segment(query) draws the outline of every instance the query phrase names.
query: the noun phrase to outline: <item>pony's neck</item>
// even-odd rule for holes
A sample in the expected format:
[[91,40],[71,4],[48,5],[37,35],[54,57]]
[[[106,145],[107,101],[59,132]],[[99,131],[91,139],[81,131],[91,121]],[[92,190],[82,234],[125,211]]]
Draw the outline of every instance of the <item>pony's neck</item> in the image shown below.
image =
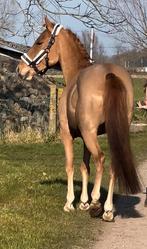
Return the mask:
[[90,62],[88,54],[86,50],[78,39],[75,34],[74,34],[69,30],[64,30],[62,33],[59,46],[60,46],[60,63],[62,70],[65,82],[66,85],[70,83],[73,79],[79,72],[81,69],[86,67],[90,65]]

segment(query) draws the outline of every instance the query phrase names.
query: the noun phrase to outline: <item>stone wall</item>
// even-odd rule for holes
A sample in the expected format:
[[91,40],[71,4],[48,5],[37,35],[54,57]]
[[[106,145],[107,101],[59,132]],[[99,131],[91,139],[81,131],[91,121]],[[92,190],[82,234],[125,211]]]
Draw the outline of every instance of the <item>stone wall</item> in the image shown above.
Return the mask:
[[[15,69],[18,62],[14,60],[9,59],[0,57],[0,135],[1,137],[6,133],[10,131],[19,132],[28,127],[30,127],[43,133],[47,133],[48,131],[55,132],[56,126],[56,91],[56,87],[53,83],[54,79],[48,79],[40,77],[35,77],[33,80],[29,81],[24,80],[18,77],[15,72]],[[50,93],[52,93],[52,97],[54,100],[50,101]],[[50,103],[54,103],[55,106],[50,108]],[[50,109],[54,110],[54,114],[52,114]]]

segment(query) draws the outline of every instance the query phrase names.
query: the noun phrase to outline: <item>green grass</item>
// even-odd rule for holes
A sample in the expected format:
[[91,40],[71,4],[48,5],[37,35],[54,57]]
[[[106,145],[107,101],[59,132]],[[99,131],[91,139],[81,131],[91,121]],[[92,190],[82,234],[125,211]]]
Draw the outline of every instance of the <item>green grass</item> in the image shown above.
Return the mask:
[[[100,237],[105,223],[98,219],[91,219],[88,213],[77,210],[73,213],[64,213],[63,208],[66,198],[66,175],[64,167],[64,152],[62,144],[50,142],[45,144],[0,144],[0,233],[0,249],[62,249],[91,248],[90,244]],[[146,152],[147,136],[147,131],[140,133],[131,134],[132,147],[137,163],[142,161],[147,158]],[[74,149],[75,155],[74,166],[75,164],[75,196],[76,194],[75,206],[77,206],[80,198],[81,182],[81,178],[79,168],[82,158],[82,145],[80,140],[76,140]],[[105,154],[106,158],[102,187],[104,193],[107,189],[108,178],[109,152],[106,137],[102,137],[99,139],[101,147]],[[144,98],[143,88],[144,80],[134,80],[135,103]],[[135,109],[134,118],[135,121],[146,121],[143,113]],[[95,171],[93,163],[91,161],[91,174],[89,187],[92,188],[92,184],[94,180]]]
[[[64,166],[64,152],[61,143],[48,143],[50,144],[14,145],[0,145],[0,233],[0,249],[53,249],[88,248],[95,241],[95,237],[99,238],[103,229],[104,223],[98,219],[92,219],[87,212],[82,212],[78,210],[71,214],[64,213],[63,208],[66,197],[66,176]],[[75,187],[76,201],[75,205],[77,205],[80,197],[81,179],[79,168],[82,156],[82,145],[80,139],[75,142],[75,158],[74,162],[75,168]],[[131,137],[134,154],[137,156],[137,161],[145,159],[146,153],[145,142],[147,145],[147,132],[136,134],[132,134]],[[101,137],[100,140],[101,147],[106,156],[106,167],[103,179],[103,188],[107,189],[108,173],[107,169],[109,164],[109,154],[105,137]],[[94,170],[93,163],[91,163],[91,173],[90,182],[93,182],[94,174]]]
[[[66,194],[66,177],[64,167],[64,152],[61,144],[44,144],[42,145],[1,145],[0,168],[1,175],[0,180],[0,185],[1,189],[0,196],[0,234],[1,248],[21,248],[34,249],[41,248],[71,248],[71,245],[75,244],[79,244],[79,239],[83,245],[86,243],[87,231],[92,225],[89,215],[86,213],[82,214],[78,212],[71,214],[65,214],[63,211],[63,207]],[[77,179],[75,192],[79,192],[80,187],[80,183]],[[78,150],[79,145],[78,143],[75,149]],[[82,228],[87,225],[89,226],[85,229]],[[78,161],[80,154],[77,158]]]
[[144,91],[144,87],[143,87],[145,83],[145,80],[143,79],[133,79],[134,93],[135,99],[134,97],[135,102],[140,101],[138,100],[143,100],[145,95]]

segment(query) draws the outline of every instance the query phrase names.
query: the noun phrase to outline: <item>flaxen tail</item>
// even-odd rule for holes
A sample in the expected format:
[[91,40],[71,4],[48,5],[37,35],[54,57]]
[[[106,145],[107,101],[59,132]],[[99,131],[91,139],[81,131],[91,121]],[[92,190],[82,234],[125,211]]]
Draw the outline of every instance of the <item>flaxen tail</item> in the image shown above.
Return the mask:
[[126,89],[123,84],[120,78],[119,78],[114,74],[110,73],[106,75],[106,91],[105,95],[104,106],[106,122],[106,127],[110,149],[111,154],[112,166],[114,173],[118,180],[119,185],[126,193],[130,193],[134,194],[140,192],[141,189],[137,173],[134,164],[131,150],[130,146],[129,133],[129,129],[127,105],[127,94]]

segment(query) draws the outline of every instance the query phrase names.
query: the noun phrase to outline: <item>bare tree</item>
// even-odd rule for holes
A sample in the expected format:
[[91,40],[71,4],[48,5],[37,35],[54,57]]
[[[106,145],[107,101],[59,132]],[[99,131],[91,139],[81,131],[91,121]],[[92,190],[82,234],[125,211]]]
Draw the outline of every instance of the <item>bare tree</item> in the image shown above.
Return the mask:
[[[47,14],[52,20],[56,21],[56,18],[65,15],[69,15],[79,20],[85,24],[85,26],[90,27],[92,26],[96,29],[103,32],[113,34],[124,44],[130,44],[134,47],[139,48],[147,48],[147,7],[146,0],[81,0],[77,1],[73,0],[14,0],[17,7],[17,15],[23,22],[22,26],[18,28],[19,35],[26,37],[33,33],[35,35],[36,32],[40,32],[40,26],[42,22],[43,15]],[[4,2],[9,2],[13,0],[2,0]],[[12,17],[12,11],[10,14]]]
[[125,44],[131,44],[131,46],[135,48],[139,48],[143,49],[143,48],[147,49],[147,1],[145,0],[121,0],[123,1],[117,0],[112,0],[113,5],[117,5],[117,13],[122,16],[123,19],[124,17],[124,21],[121,26],[116,27],[116,31],[118,32],[118,35],[116,35],[117,39],[124,43]]
[[1,0],[0,5],[0,35],[3,36],[4,36],[9,33],[9,34],[14,35],[15,33],[15,18],[17,13],[15,12],[16,8],[16,6],[15,1],[11,0]]
[[17,3],[25,18],[24,27],[27,25],[27,28],[33,29],[34,25],[34,21],[40,24],[40,18],[42,18],[42,12],[45,16],[46,13],[52,20],[56,20],[56,17],[67,15],[69,15],[74,18],[77,19],[85,24],[85,26],[89,27],[93,26],[94,28],[98,30],[106,33],[110,33],[114,32],[114,26],[117,27],[124,22],[124,17],[121,17],[121,15],[117,14],[117,10],[111,7],[111,0],[103,0],[99,1],[95,0],[79,0],[78,4],[77,1],[73,0],[27,0],[25,7],[20,0],[16,0]]
[[[6,14],[9,18],[15,15],[17,24],[16,34],[25,38],[34,35],[40,31],[41,26],[44,14],[49,16],[52,20],[56,21],[57,17],[68,15],[74,18],[79,20],[85,24],[85,26],[89,27],[92,25],[98,30],[105,32],[111,32],[113,28],[113,25],[119,25],[124,20],[114,14],[115,10],[111,9],[110,12],[111,4],[109,10],[109,12],[105,5],[101,3],[106,1],[86,0],[79,0],[78,4],[77,1],[73,0],[23,0],[25,1],[18,0],[14,0],[17,11],[15,10],[11,11],[11,14],[7,9]],[[1,0],[6,3],[6,7],[12,0]]]

